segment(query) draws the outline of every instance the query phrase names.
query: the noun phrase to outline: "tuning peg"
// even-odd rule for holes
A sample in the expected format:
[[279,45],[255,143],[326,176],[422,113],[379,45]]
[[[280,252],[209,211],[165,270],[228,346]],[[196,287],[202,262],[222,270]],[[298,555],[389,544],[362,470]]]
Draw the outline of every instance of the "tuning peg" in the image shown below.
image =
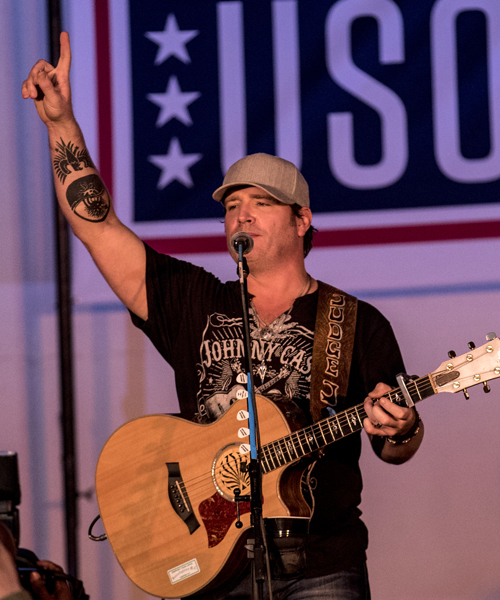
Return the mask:
[[495,332],[491,332],[486,335],[486,340],[488,341],[492,341],[497,338],[496,334]]
[[463,391],[466,401],[467,399],[468,401],[470,397],[468,393],[467,388],[464,388]]
[[475,346],[474,342],[470,341],[468,344],[468,346],[470,350],[474,350],[476,346]]
[[489,393],[491,390],[491,389],[487,382],[483,382],[483,390],[485,393]]
[[455,358],[456,356],[456,352],[452,350],[451,349],[448,353],[449,358]]

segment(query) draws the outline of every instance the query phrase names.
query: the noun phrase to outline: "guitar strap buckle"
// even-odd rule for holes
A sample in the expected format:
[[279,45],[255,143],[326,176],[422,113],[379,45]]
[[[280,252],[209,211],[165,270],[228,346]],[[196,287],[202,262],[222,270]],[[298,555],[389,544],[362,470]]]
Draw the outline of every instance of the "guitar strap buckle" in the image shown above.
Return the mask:
[[411,408],[414,407],[414,402],[407,388],[407,383],[411,381],[411,377],[403,373],[399,373],[396,377],[397,382],[402,394],[405,401],[407,407]]

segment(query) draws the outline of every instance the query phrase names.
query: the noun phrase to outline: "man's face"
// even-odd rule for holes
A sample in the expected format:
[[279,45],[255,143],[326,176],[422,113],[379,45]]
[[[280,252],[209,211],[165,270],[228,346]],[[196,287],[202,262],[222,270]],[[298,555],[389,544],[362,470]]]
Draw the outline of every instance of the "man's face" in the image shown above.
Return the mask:
[[254,240],[254,249],[246,256],[249,264],[264,264],[290,258],[296,254],[302,257],[302,247],[300,219],[294,215],[292,209],[289,205],[279,202],[262,189],[257,187],[244,187],[230,192],[225,199],[224,204],[226,210],[225,221],[225,229],[229,252],[233,258],[237,260],[237,254],[230,246],[231,237],[236,233],[242,231],[248,232]]

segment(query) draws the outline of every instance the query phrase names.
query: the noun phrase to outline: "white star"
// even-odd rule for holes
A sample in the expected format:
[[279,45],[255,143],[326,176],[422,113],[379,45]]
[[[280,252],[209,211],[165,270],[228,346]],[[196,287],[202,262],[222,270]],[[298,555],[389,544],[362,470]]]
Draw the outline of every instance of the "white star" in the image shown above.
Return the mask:
[[156,93],[148,94],[146,98],[161,108],[156,124],[157,128],[161,127],[171,119],[176,118],[187,126],[192,125],[192,121],[187,107],[202,94],[198,92],[185,93],[181,90],[176,76],[172,76],[169,80],[165,93],[160,94]]
[[202,154],[183,154],[178,138],[172,138],[167,155],[155,155],[147,157],[149,161],[162,170],[160,178],[157,185],[157,189],[162,190],[173,181],[176,180],[183,184],[186,187],[193,187],[193,182],[188,169],[202,158]]
[[155,59],[155,65],[161,64],[171,56],[176,56],[178,59],[187,64],[191,62],[190,58],[185,46],[189,41],[198,35],[199,30],[187,30],[183,31],[179,30],[177,22],[174,14],[170,14],[167,18],[165,29],[159,32],[149,32],[145,33],[146,37],[160,46]]

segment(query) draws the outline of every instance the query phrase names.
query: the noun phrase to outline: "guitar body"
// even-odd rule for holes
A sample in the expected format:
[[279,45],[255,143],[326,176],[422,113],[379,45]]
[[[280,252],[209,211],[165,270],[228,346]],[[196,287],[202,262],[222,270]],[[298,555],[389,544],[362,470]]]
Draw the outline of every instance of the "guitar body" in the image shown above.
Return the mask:
[[[111,546],[123,570],[134,583],[149,594],[167,598],[183,597],[219,584],[242,570],[247,562],[245,546],[250,526],[250,502],[240,502],[241,528],[235,526],[237,519],[234,489],[239,488],[242,496],[249,495],[247,464],[251,455],[239,453],[241,444],[249,445],[249,437],[241,429],[249,426],[241,411],[246,410],[246,401],[239,400],[217,421],[209,425],[202,425],[167,415],[145,416],[124,424],[108,440],[99,457],[96,474],[96,489],[101,517]],[[263,478],[263,517],[310,517],[310,509],[301,493],[301,479],[304,466],[300,463],[267,472]],[[273,402],[258,396],[257,401],[262,445],[289,434],[291,429],[284,415]]]

